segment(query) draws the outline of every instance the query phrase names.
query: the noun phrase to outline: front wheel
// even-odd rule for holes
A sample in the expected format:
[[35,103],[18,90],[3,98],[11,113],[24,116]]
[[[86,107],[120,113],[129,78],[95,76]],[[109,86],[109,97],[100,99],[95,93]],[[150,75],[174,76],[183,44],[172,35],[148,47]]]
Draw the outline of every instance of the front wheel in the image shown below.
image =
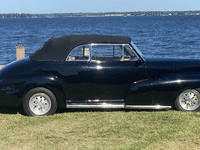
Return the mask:
[[49,90],[45,88],[39,87],[31,90],[26,93],[23,99],[23,108],[26,115],[31,116],[37,116],[50,115],[54,114],[57,109],[57,101],[55,95]]
[[178,110],[187,111],[198,111],[200,108],[200,95],[199,91],[198,91],[194,89],[189,89],[184,91],[177,97],[177,98],[175,102],[175,106]]

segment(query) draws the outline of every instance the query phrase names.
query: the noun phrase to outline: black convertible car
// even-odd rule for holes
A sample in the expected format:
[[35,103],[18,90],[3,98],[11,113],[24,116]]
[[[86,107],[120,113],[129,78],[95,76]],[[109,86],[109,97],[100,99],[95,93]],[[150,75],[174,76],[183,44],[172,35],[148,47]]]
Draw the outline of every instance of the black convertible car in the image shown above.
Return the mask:
[[49,39],[44,45],[28,57],[14,62],[0,70],[0,105],[23,106],[24,112],[28,115],[32,116],[37,115],[49,115],[54,114],[57,108],[114,108],[137,109],[171,109],[174,105],[176,109],[184,111],[196,111],[200,109],[200,60],[180,59],[167,59],[145,58],[133,43],[129,37],[123,36],[91,35],[72,35],[62,37]]

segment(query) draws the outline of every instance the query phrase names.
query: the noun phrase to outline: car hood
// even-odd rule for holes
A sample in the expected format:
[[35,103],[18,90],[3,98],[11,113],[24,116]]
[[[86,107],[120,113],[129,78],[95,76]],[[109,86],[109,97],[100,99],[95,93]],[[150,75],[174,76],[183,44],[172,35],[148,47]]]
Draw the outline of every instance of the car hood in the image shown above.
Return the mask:
[[154,73],[158,74],[158,73],[162,74],[169,73],[176,73],[193,72],[200,72],[200,60],[194,59],[184,59],[166,58],[159,58],[147,57],[145,60],[145,66],[148,72],[151,73],[151,72]]

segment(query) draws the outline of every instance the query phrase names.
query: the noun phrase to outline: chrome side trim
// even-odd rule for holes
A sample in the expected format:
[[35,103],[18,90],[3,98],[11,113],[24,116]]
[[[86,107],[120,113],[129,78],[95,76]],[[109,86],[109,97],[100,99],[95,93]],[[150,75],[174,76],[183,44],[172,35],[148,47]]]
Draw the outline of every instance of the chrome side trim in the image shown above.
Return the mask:
[[169,106],[153,105],[125,105],[124,100],[125,99],[108,100],[101,100],[97,99],[95,100],[66,100],[66,108],[115,108],[124,109],[122,108],[129,109],[159,109],[157,110],[166,109],[170,109],[173,107]]
[[117,99],[109,100],[103,99],[105,100],[94,99],[96,100],[88,100],[88,102],[124,102],[124,99]]
[[119,105],[115,104],[117,105],[108,104],[96,105],[89,105],[79,104],[75,105],[73,104],[69,104],[68,103],[67,108],[124,108],[124,104]]
[[153,105],[145,105],[147,106],[139,105],[125,105],[125,108],[128,109],[161,109],[159,110],[164,109],[171,109],[172,107],[171,106],[167,106]]
[[80,104],[76,105],[72,104],[68,104],[67,107],[68,108],[113,108],[124,109],[122,108],[129,109],[160,109],[158,110],[166,109],[170,109],[173,107],[169,106],[157,106],[159,105],[153,106],[147,106],[131,105],[126,105],[126,106],[122,104],[120,105],[105,104],[99,105],[88,105]]
[[66,100],[66,103],[105,103],[103,102],[108,103],[119,103],[124,102],[124,99],[120,99],[106,100],[107,99],[102,100],[98,99],[93,99],[95,100]]

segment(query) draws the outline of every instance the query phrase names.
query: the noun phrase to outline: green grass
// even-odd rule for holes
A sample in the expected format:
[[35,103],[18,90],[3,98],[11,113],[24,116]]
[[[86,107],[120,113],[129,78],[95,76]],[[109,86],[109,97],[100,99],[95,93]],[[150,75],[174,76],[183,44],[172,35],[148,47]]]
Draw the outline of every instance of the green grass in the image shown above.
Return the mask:
[[82,150],[86,149],[97,149],[101,150],[110,149],[116,150],[121,148],[126,150],[131,149],[137,150],[144,149],[148,150],[157,149],[200,149],[200,112],[183,112],[171,110],[169,111],[98,111],[89,111],[91,112],[81,111],[67,112],[67,109],[66,112],[58,113],[52,116],[36,117],[30,117],[24,116],[18,113],[10,113],[0,114],[0,149],[24,149],[28,150],[37,149],[67,149],[74,150],[78,149]]

